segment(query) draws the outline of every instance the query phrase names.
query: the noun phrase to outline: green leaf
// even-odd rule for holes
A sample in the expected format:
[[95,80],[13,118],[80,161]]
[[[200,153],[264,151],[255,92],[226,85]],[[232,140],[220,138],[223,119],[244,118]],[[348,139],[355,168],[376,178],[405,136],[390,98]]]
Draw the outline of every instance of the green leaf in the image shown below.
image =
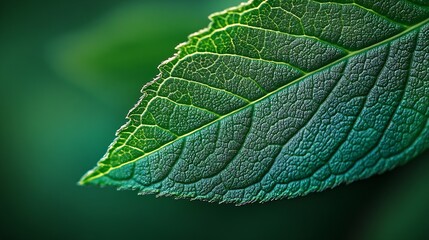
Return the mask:
[[153,193],[164,196],[241,204],[300,196],[369,177],[389,170],[408,161],[429,147],[429,12],[428,1],[366,0],[323,1],[297,0],[256,0],[211,16],[210,28],[191,35],[188,42],[178,47],[178,54],[161,65],[159,77],[143,88],[143,96],[128,116],[129,122],[118,131],[118,136],[96,168],[85,175],[80,183],[137,190],[143,194]]

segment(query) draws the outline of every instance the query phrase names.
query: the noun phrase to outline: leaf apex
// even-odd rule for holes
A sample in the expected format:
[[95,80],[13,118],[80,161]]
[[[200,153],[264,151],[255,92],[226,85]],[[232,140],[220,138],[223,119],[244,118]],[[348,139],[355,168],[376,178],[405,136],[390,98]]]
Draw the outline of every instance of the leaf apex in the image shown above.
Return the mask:
[[101,172],[99,170],[99,165],[92,170],[88,171],[85,175],[82,176],[78,183],[79,186],[83,186],[94,185],[93,180],[100,177]]

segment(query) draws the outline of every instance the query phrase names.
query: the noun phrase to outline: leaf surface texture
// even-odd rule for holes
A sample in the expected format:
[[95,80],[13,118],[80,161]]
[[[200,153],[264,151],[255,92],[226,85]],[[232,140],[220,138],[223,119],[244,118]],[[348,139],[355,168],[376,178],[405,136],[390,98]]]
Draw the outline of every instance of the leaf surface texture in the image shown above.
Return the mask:
[[179,46],[177,55],[160,65],[160,76],[143,89],[143,96],[128,116],[129,122],[118,131],[118,136],[96,167],[82,178],[81,183],[137,190],[143,194],[152,193],[177,197],[240,204],[300,196],[369,177],[384,172],[408,161],[429,147],[429,12],[428,1],[386,0],[325,1],[295,0],[256,0],[211,16],[211,27],[190,36],[189,41]]

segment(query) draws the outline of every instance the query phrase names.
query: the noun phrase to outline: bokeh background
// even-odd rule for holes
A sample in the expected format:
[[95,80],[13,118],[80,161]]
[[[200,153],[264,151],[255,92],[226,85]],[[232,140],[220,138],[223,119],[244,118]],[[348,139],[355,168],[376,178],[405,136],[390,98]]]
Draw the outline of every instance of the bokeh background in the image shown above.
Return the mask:
[[210,13],[238,4],[239,0],[194,1],[188,0],[140,0],[115,1],[111,0],[35,1],[0,1],[0,67],[1,197],[1,209],[0,239],[265,239],[429,239],[429,156],[428,152],[404,166],[380,176],[302,198],[241,207],[150,196],[137,196],[135,192],[118,192],[109,188],[79,187],[76,183],[83,174],[94,166],[114,137],[114,133],[125,121],[124,117],[140,96],[141,87],[156,76],[159,63],[173,55],[175,46],[186,40],[187,35],[208,25],[207,17]]

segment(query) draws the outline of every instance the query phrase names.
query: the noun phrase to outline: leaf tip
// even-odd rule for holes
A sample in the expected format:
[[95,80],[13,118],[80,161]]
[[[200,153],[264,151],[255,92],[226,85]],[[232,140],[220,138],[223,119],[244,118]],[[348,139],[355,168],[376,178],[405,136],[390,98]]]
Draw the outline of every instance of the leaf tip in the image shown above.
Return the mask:
[[86,186],[94,184],[93,181],[95,179],[100,177],[101,173],[98,167],[97,167],[92,170],[91,170],[81,177],[82,178],[78,181],[78,185],[81,186]]

